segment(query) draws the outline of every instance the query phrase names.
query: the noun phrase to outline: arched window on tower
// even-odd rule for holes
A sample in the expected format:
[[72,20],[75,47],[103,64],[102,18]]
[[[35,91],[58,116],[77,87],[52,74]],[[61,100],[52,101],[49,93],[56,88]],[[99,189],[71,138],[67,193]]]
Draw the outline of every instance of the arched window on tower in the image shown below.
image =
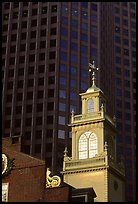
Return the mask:
[[98,149],[97,136],[93,133],[89,131],[90,132],[86,132],[80,136],[79,141],[79,159],[85,159],[94,157],[97,153]]
[[94,112],[94,103],[93,99],[89,99],[88,102],[88,113],[93,112]]

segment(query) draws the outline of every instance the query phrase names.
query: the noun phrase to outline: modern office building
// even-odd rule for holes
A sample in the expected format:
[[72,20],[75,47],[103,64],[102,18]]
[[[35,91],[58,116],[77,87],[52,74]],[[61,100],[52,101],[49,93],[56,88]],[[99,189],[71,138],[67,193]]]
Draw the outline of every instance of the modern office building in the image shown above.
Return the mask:
[[63,153],[66,146],[71,153],[71,133],[67,124],[70,123],[70,119],[72,108],[77,115],[81,112],[81,102],[79,94],[85,92],[90,85],[89,62],[95,61],[95,65],[99,68],[97,75],[97,84],[103,91],[106,96],[106,111],[112,117],[116,114],[118,135],[117,140],[117,147],[118,155],[123,154],[126,167],[126,201],[135,201],[135,144],[136,132],[135,134],[136,120],[136,52],[136,2],[47,2],[6,2],[2,4],[2,65],[3,90],[2,101],[2,119],[3,117],[2,129],[3,137],[21,135],[23,143],[22,151],[33,156],[46,160],[54,174],[62,169],[63,157]]

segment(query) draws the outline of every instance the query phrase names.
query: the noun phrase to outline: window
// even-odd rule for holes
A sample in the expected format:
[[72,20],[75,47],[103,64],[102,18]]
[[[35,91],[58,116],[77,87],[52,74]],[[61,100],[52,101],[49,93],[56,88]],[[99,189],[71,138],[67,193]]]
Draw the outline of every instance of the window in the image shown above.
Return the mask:
[[51,28],[50,33],[50,35],[56,35],[56,28]]
[[42,130],[36,130],[36,135],[35,133],[36,139],[40,139],[42,136]]
[[84,33],[82,33],[80,37],[81,41],[86,41],[84,42],[88,41],[88,35]]
[[46,46],[46,41],[41,41],[40,44],[40,49],[43,48],[47,47]]
[[45,65],[39,65],[38,70],[39,73],[44,73],[45,69]]
[[32,16],[35,15],[37,15],[37,9],[33,9],[32,12]]
[[115,41],[116,43],[120,43],[121,41],[120,37],[119,36],[115,36]]
[[67,49],[67,40],[65,40],[61,39],[60,45],[62,46],[60,47]]
[[47,124],[53,124],[53,116],[47,116]]
[[76,31],[72,31],[71,33],[71,37],[77,39],[78,35],[78,32]]
[[71,87],[76,88],[77,86],[77,81],[72,79],[71,78],[70,85]]
[[12,94],[8,94],[10,95],[7,95],[6,102],[11,102],[12,100]]
[[71,67],[71,73],[72,75],[76,75],[77,73],[77,68],[75,67]]
[[30,43],[30,50],[35,50],[36,46],[36,45],[35,41],[34,43]]
[[116,26],[115,28],[115,32],[118,33],[120,33],[120,27]]
[[35,79],[28,79],[28,83],[27,86],[29,87],[33,86],[34,80]]
[[49,53],[49,59],[55,59],[56,57],[56,53],[57,52],[53,51]]
[[27,28],[27,21],[26,21],[22,22],[21,28],[22,27],[23,28]]
[[26,45],[27,44],[20,44],[20,51],[25,51]]
[[14,75],[14,69],[12,69],[8,71],[8,77],[13,77]]
[[57,12],[57,5],[53,5],[51,8],[51,12]]
[[44,84],[44,77],[42,77],[38,79],[38,86],[43,86]]
[[27,105],[26,108],[26,113],[31,113],[32,111],[32,105]]
[[48,102],[47,105],[47,109],[50,110],[54,110],[54,103],[52,102]]
[[22,40],[26,39],[26,33],[21,33],[21,40]]
[[36,31],[31,31],[30,36],[30,38],[36,38]]
[[13,87],[13,82],[11,81],[10,80],[7,84],[7,88],[10,89],[14,88]]
[[39,98],[43,98],[43,94],[44,94],[43,90],[41,90],[37,92],[37,96],[38,100]]
[[68,32],[67,28],[62,27],[61,30],[61,35],[66,36],[67,38]]
[[4,14],[4,20],[8,20],[9,18],[9,14]]
[[60,71],[65,73],[67,70],[67,65],[65,64],[61,64],[60,67]]
[[66,96],[66,91],[64,90],[60,90],[59,94],[60,98],[64,98],[65,100]]
[[77,51],[78,50],[78,46],[77,43],[71,43],[71,47],[72,51]]
[[27,92],[27,99],[32,100],[33,98],[33,92]]
[[81,2],[81,6],[87,8],[88,8],[88,2]]
[[46,134],[48,138],[52,138],[53,134],[53,129],[48,129],[46,132]]
[[71,113],[73,109],[75,113],[77,110],[76,106],[72,105],[70,105],[70,111]]
[[81,77],[83,78],[88,76],[88,71],[83,69],[81,71]]
[[88,47],[85,45],[81,45],[81,52],[87,54],[88,50]]
[[41,12],[42,14],[46,14],[47,12],[47,7],[43,7]]
[[16,99],[18,100],[16,101],[22,101],[23,94],[21,93],[17,93]]
[[92,3],[91,8],[92,10],[97,11],[97,4]]
[[65,125],[65,117],[61,116],[59,116],[58,120],[60,121],[58,123],[62,125]]
[[42,18],[41,21],[41,25],[46,25],[47,23],[47,18]]
[[65,131],[63,130],[58,130],[58,138],[63,139],[65,139]]
[[7,36],[2,36],[2,41],[4,44],[7,40]]
[[78,21],[74,19],[72,19],[71,24],[71,26],[77,28],[78,26]]
[[11,37],[11,41],[16,41],[17,37],[17,35],[16,34],[12,34]]
[[42,117],[36,117],[36,125],[42,125]]
[[59,103],[59,111],[65,111],[66,109],[66,104],[62,103]]
[[54,97],[54,89],[49,89],[48,92],[48,97]]
[[87,85],[86,83],[82,82],[81,85],[81,89],[82,91],[86,90],[88,86]]
[[4,5],[4,9],[9,9],[10,7],[10,3],[5,3]]
[[123,39],[123,43],[124,45],[128,45],[128,39]]
[[55,17],[51,17],[51,24],[53,24],[57,22],[57,16],[53,16]]
[[28,6],[28,2],[23,2],[23,6]]
[[68,18],[64,16],[62,16],[62,22],[63,24],[68,25]]
[[28,11],[26,10],[27,11],[23,11],[22,16],[22,17],[26,17],[28,15]]
[[12,30],[17,29],[17,23],[13,23],[12,26]]
[[49,72],[54,72],[55,70],[55,64],[49,64]]
[[60,77],[60,84],[62,85],[66,85],[67,81],[65,77]]
[[77,63],[78,59],[78,56],[73,54],[71,54],[71,62],[73,63]]
[[33,66],[29,66],[28,69],[28,74],[34,74],[34,67]]
[[52,39],[54,40],[50,40],[50,47],[55,47],[56,45],[56,39]]
[[2,30],[3,31],[7,31],[8,29],[8,24],[4,24],[6,25],[3,25]]
[[2,183],[2,202],[8,202],[8,193],[9,187],[9,183]]
[[34,62],[35,60],[35,54],[30,54],[29,57],[29,62]]
[[85,11],[81,11],[81,16],[83,19],[87,19],[88,17],[88,13]]
[[13,57],[12,56],[9,60],[9,65],[13,65],[15,62],[15,58]]
[[39,57],[40,62],[41,60],[45,60],[45,53],[41,53],[40,52]]
[[97,138],[95,134],[91,132],[86,132],[80,136],[79,142],[78,146],[79,145],[78,149],[79,153],[79,159],[83,159],[90,158],[94,157],[97,153],[98,149],[97,144],[98,146],[97,139]]
[[67,53],[65,52],[61,52],[60,57],[61,60],[66,61],[67,61]]
[[97,56],[97,49],[96,48],[92,48],[91,51],[91,56]]
[[32,120],[32,118],[26,118],[25,123],[26,126],[31,126]]
[[46,29],[40,31],[40,35],[41,37],[46,36]]
[[75,92],[71,92],[70,95],[70,99],[73,100],[77,100],[77,94]]
[[88,113],[93,112],[94,112],[94,103],[93,99],[89,99],[88,102]]
[[50,84],[54,84],[55,82],[55,77],[54,76],[50,76],[48,80],[49,85]]
[[33,20],[32,19],[31,24],[32,27],[37,26],[37,20]]
[[7,114],[5,115],[10,115],[11,113],[11,107],[6,107],[5,113]]
[[97,15],[96,14],[92,14],[91,16],[92,22],[96,22],[97,20]]
[[92,32],[97,32],[97,26],[96,25],[92,25],[91,30],[92,28]]

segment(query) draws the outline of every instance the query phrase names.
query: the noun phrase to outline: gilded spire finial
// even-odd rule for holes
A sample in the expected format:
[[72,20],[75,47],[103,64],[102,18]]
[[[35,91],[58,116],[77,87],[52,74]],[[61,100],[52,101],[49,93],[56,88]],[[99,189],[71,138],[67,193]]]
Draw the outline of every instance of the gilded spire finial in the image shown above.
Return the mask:
[[96,68],[95,65],[95,61],[93,59],[92,63],[89,63],[89,68],[90,66],[89,71],[90,72],[92,72],[92,86],[95,86],[95,80],[96,82],[95,73],[99,68]]

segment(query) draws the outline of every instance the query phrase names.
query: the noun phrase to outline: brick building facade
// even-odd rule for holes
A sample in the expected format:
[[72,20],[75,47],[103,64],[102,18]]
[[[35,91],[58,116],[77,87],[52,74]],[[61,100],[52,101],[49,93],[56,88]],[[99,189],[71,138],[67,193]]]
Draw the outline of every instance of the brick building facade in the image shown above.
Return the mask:
[[[21,142],[20,137],[11,137],[7,138],[3,138],[2,145],[3,143],[2,150],[2,154],[6,155],[11,162],[13,159],[13,166],[7,175],[2,174],[2,201],[13,202],[68,202],[72,201],[73,198],[76,193],[74,193],[74,188],[71,186],[63,182],[60,183],[62,184],[58,187],[52,188],[46,188],[46,165],[45,161],[35,158],[29,155],[25,154],[21,152]],[[77,189],[77,195],[79,192],[79,197],[82,196],[83,200],[85,196],[82,190]],[[91,192],[92,201],[94,201],[93,197],[95,197],[96,196],[93,190],[93,188]],[[86,191],[85,194],[87,193]],[[76,195],[75,198],[76,200]]]

